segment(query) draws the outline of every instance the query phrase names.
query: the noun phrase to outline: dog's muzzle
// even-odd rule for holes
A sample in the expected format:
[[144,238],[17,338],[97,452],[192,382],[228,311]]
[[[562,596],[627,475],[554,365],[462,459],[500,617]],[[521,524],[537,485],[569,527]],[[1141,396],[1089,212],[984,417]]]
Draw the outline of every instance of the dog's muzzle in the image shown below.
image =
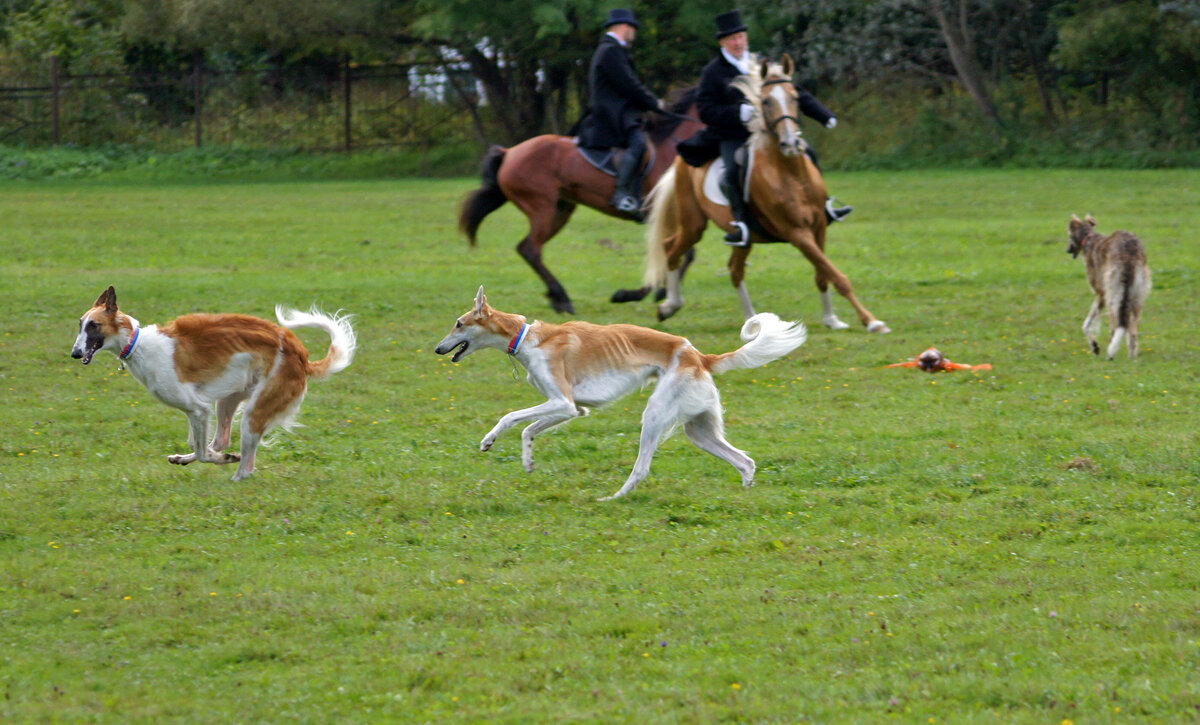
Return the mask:
[[444,343],[440,345],[435,349],[435,354],[444,355],[452,351],[457,350],[451,358],[452,362],[458,362],[465,355],[469,345],[469,341],[464,340],[456,343]]
[[71,354],[73,359],[81,359],[84,365],[89,365],[95,354],[103,345],[103,339],[95,339],[89,338],[84,345],[82,349],[77,347],[73,349]]

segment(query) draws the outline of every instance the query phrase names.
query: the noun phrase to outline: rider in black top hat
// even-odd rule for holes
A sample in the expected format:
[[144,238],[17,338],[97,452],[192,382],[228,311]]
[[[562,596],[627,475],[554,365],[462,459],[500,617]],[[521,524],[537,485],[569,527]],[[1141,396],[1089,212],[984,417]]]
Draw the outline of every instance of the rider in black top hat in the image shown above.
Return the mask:
[[[738,76],[750,73],[754,59],[748,49],[748,31],[737,9],[716,16],[717,36],[722,51],[702,70],[697,100],[698,114],[707,127],[701,134],[700,145],[713,141],[717,141],[725,164],[724,186],[731,205],[735,228],[724,237],[727,243],[736,246],[749,245],[750,233],[747,224],[748,209],[740,190],[736,152],[750,137],[746,125],[758,112],[731,83]],[[831,128],[837,125],[836,117],[806,90],[797,87],[800,97],[800,111]],[[827,202],[826,209],[828,221],[838,221],[852,211],[852,207],[835,208]]]
[[640,25],[631,9],[615,9],[610,11],[604,25],[606,32],[593,56],[589,70],[590,110],[580,128],[578,144],[585,148],[626,147],[627,151],[618,168],[617,189],[612,201],[613,206],[620,211],[633,214],[640,209],[640,179],[634,179],[646,149],[646,138],[641,128],[641,112],[663,108],[662,102],[639,81],[628,50]]

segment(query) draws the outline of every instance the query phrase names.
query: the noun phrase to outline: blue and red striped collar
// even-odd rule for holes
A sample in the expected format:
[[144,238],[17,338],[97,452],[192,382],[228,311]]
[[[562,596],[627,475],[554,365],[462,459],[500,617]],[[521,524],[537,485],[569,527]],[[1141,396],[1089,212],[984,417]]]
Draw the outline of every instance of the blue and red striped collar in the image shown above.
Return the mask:
[[120,360],[127,360],[132,353],[140,337],[140,328],[135,327],[131,338],[129,342],[119,355]]
[[529,325],[524,323],[518,335],[510,342],[507,351],[509,355],[516,355],[522,342],[525,338],[529,329]]

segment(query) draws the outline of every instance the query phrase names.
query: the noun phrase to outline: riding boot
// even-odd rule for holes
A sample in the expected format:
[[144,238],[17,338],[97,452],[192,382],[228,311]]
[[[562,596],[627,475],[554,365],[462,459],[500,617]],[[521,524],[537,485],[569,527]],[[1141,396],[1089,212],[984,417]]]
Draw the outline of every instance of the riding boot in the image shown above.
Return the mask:
[[853,206],[834,207],[835,198],[831,197],[826,200],[825,209],[828,224],[843,220],[847,216],[853,211]]
[[745,247],[750,245],[750,232],[746,220],[746,204],[739,190],[731,188],[727,182],[723,180],[720,186],[730,202],[730,208],[734,219],[733,224],[734,228],[724,236],[725,243],[731,246]]
[[638,212],[641,208],[641,201],[638,187],[640,179],[637,174],[638,168],[641,162],[641,155],[633,153],[628,149],[619,163],[616,187],[616,191],[612,199],[613,206],[619,211],[630,214]]

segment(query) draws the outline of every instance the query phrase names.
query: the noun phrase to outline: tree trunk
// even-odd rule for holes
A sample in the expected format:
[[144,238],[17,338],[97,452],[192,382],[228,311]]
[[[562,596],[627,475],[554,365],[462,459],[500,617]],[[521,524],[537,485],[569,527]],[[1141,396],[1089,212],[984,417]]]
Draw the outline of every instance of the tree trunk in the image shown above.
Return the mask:
[[460,49],[460,54],[468,60],[473,74],[483,85],[487,95],[487,99],[502,127],[503,142],[510,143],[520,135],[520,120],[509,84],[494,61],[473,46],[465,49]]
[[1057,125],[1058,120],[1046,76],[1046,71],[1042,58],[1038,56],[1028,34],[1027,27],[1022,26],[1021,35],[1027,58],[1035,78],[1039,95],[1043,109],[1051,125]]
[[995,122],[1000,123],[999,114],[984,80],[983,73],[975,56],[968,17],[968,0],[955,0],[951,6],[951,13],[948,14],[942,0],[928,0],[923,7],[935,20],[944,39],[957,76],[982,113],[989,119]]

